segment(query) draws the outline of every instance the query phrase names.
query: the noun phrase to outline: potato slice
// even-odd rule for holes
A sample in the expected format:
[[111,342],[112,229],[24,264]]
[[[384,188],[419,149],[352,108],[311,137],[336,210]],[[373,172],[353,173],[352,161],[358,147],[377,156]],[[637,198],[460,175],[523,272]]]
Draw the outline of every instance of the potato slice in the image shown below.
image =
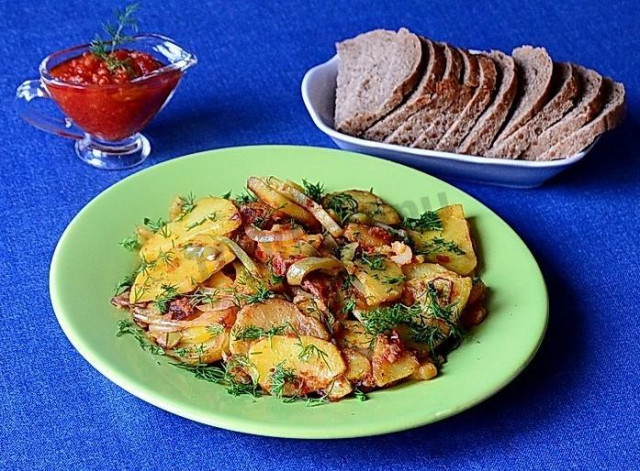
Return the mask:
[[[333,344],[315,337],[303,335],[298,337],[277,335],[270,338],[264,338],[251,346],[248,356],[255,366],[251,372],[253,380],[266,390],[277,396],[303,396],[309,393],[327,389],[333,381],[345,372],[346,366],[338,349]],[[280,387],[275,388],[277,382]]]
[[334,401],[346,396],[353,391],[353,386],[345,376],[340,376],[333,380],[327,389],[323,391],[323,392],[329,400]]
[[368,358],[357,350],[349,348],[342,350],[347,366],[347,370],[345,376],[349,381],[355,384],[369,381],[372,369],[371,364]]
[[412,375],[418,369],[419,364],[414,354],[404,349],[402,343],[397,339],[391,339],[384,335],[378,335],[373,353],[372,364],[373,378],[377,387],[383,387]]
[[420,381],[429,380],[437,376],[438,372],[436,365],[430,361],[425,361],[419,365],[419,366],[414,372],[411,377],[412,379]]
[[443,312],[450,312],[448,323],[429,314],[429,310],[415,321],[425,327],[429,326],[438,328],[440,332],[429,336],[429,342],[416,342],[414,334],[405,326],[400,326],[396,329],[399,335],[408,347],[418,352],[420,358],[431,355],[433,350],[440,346],[448,337],[451,330],[450,323],[459,327],[461,314],[467,305],[472,286],[472,281],[470,277],[463,277],[437,264],[425,263],[404,266],[403,270],[406,276],[406,290],[416,303],[429,307],[434,301],[429,293],[430,288],[435,290],[438,304],[444,308]]
[[275,335],[292,334],[311,336],[321,339],[328,340],[330,336],[322,322],[312,317],[306,316],[292,303],[278,298],[273,298],[260,303],[248,304],[238,312],[231,336],[230,350],[234,354],[246,354],[252,343],[264,337],[271,337]]
[[358,215],[357,217],[363,214],[368,216],[374,221],[389,225],[399,225],[402,219],[396,210],[376,195],[371,192],[359,190],[349,190],[347,191],[332,193],[325,196],[323,200],[323,206],[328,209],[331,216],[338,221],[348,222],[351,216]]
[[340,322],[342,327],[338,336],[338,345],[342,350],[351,349],[356,350],[367,358],[370,358],[372,353],[372,347],[375,341],[375,337],[368,333],[362,323],[356,320],[344,320]]
[[223,358],[223,354],[228,353],[229,350],[230,328],[226,328],[221,324],[212,324],[208,326],[198,326],[189,328],[182,331],[180,341],[171,349],[166,350],[167,354],[179,359],[183,362],[189,364],[207,364],[219,361]]
[[247,185],[258,197],[261,200],[273,209],[281,211],[294,219],[311,228],[319,228],[319,223],[311,213],[272,188],[261,178],[252,177],[247,180]]
[[146,241],[140,251],[140,255],[149,261],[154,260],[159,253],[166,252],[178,246],[183,245],[194,239],[199,238],[201,242],[210,242],[208,236],[219,236],[231,233],[241,225],[241,218],[235,205],[226,199],[217,197],[206,197],[196,201],[192,210],[175,220],[170,222]]
[[408,230],[409,236],[415,245],[417,254],[423,254],[428,262],[435,262],[461,275],[468,275],[474,270],[477,264],[477,259],[471,239],[468,224],[461,204],[456,204],[444,207],[436,211],[442,225],[442,230],[434,230],[424,231]]
[[195,243],[182,247],[171,248],[150,261],[143,260],[143,266],[137,276],[130,291],[130,303],[146,302],[154,300],[163,295],[188,293],[192,291],[202,282],[208,279],[213,274],[235,259],[235,254],[223,243],[212,243],[206,246],[201,246]]
[[404,283],[404,276],[401,267],[395,263],[381,256],[376,256],[376,263],[366,263],[361,260],[355,261],[355,277],[358,283],[354,282],[354,286],[361,292],[368,306],[376,306],[382,303],[393,301],[399,298],[402,294]]
[[456,319],[466,306],[472,289],[472,279],[469,277],[464,277],[437,264],[429,263],[423,263],[421,264],[412,264],[403,266],[402,269],[406,277],[405,285],[407,290],[413,297],[415,301],[424,304],[429,302],[427,290],[430,286],[434,288],[438,291],[438,298],[444,306],[455,305],[456,314]]
[[330,215],[326,211],[323,206],[319,204],[310,198],[300,189],[299,185],[288,182],[284,182],[275,177],[271,176],[266,179],[266,183],[272,188],[287,198],[309,211],[322,226],[327,231],[334,237],[338,237],[342,235],[342,229]]

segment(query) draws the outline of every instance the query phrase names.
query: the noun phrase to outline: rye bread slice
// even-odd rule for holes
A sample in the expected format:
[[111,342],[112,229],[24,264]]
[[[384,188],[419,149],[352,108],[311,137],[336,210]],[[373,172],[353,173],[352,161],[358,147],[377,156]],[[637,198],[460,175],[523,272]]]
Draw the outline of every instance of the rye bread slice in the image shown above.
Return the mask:
[[469,132],[478,118],[487,107],[493,98],[496,86],[497,76],[496,66],[492,59],[482,53],[476,56],[480,67],[480,73],[479,86],[477,87],[473,96],[457,119],[440,140],[436,147],[436,150],[454,152],[460,143]]
[[544,48],[528,46],[522,46],[512,51],[512,55],[518,67],[519,75],[519,89],[514,106],[503,128],[492,145],[496,145],[506,138],[535,115],[546,103],[551,86],[551,81],[553,73],[553,63],[548,53]]
[[542,132],[565,115],[573,106],[579,91],[579,81],[577,73],[571,64],[565,63],[554,63],[551,97],[540,111],[508,137],[492,147],[484,154],[488,157],[492,157],[516,159],[529,147]]
[[459,50],[463,58],[464,72],[462,82],[457,90],[449,89],[440,95],[440,102],[445,107],[442,113],[435,117],[412,144],[411,147],[427,149],[434,149],[442,137],[458,118],[461,114],[473,96],[479,84],[479,80],[480,70],[477,57],[465,50]]
[[523,153],[522,157],[527,160],[537,160],[538,157],[569,135],[576,131],[586,123],[592,120],[601,110],[603,106],[604,96],[604,86],[603,77],[594,71],[575,64],[572,64],[578,75],[581,86],[581,93],[580,98],[573,109],[568,113],[559,121],[544,131],[528,149]]
[[421,74],[422,62],[422,47],[419,37],[402,27],[398,32],[383,30],[375,30],[344,41],[336,45],[339,57],[334,122],[334,129],[352,135],[359,135],[377,121],[397,107],[414,88]]
[[463,64],[462,57],[459,51],[455,48],[446,44],[442,44],[446,63],[443,78],[436,86],[436,91],[422,109],[415,113],[382,142],[408,146],[419,136],[427,125],[440,114],[444,107],[439,98],[451,90],[459,90]]
[[564,138],[563,140],[539,156],[536,160],[543,161],[571,157],[588,146],[601,134],[608,130],[612,129],[621,123],[626,114],[626,110],[625,89],[623,85],[608,78],[605,78],[605,102],[604,106],[598,115],[591,121],[573,133]]
[[397,108],[391,113],[364,132],[363,137],[367,139],[381,142],[398,128],[412,115],[429,104],[436,90],[436,85],[442,78],[444,71],[446,62],[443,46],[427,39],[428,38],[420,37],[423,44],[423,48],[428,58],[424,73],[415,90],[402,105]]
[[493,51],[488,54],[495,64],[498,72],[498,88],[494,100],[479,118],[457,149],[457,152],[470,155],[483,155],[490,146],[503,123],[513,103],[518,87],[518,76],[515,63],[512,57],[498,51]]

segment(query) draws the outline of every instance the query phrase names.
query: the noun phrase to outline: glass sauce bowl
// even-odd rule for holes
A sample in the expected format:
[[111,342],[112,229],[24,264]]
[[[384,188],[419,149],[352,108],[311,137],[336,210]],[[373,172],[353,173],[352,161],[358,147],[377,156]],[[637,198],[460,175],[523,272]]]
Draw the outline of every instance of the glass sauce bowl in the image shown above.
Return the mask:
[[[76,140],[76,153],[81,160],[95,167],[106,169],[124,169],[140,164],[150,153],[150,142],[140,132],[169,101],[186,70],[197,63],[195,55],[186,51],[174,41],[164,36],[153,34],[144,34],[133,37],[131,41],[121,44],[118,49],[127,49],[148,54],[165,65],[158,69],[127,82],[119,84],[79,84],[63,81],[53,76],[51,71],[57,66],[88,51],[89,44],[72,47],[52,54],[42,61],[39,68],[40,79],[26,81],[18,87],[16,99],[19,113],[25,120],[39,129]],[[32,102],[38,98],[51,98],[65,114],[64,119],[57,119],[37,111]]]

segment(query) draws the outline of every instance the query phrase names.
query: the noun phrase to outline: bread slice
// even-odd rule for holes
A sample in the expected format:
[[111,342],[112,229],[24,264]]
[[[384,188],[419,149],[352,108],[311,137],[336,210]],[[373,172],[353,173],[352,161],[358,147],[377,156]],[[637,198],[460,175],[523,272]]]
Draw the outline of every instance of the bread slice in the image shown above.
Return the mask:
[[579,82],[577,72],[570,63],[555,63],[552,81],[552,90],[551,97],[544,107],[527,122],[521,126],[512,134],[497,145],[492,146],[484,155],[488,157],[508,158],[516,159],[535,141],[536,137],[551,125],[560,119],[572,108],[579,91]]
[[427,149],[434,149],[442,137],[458,118],[472,98],[479,83],[479,66],[477,57],[465,50],[459,50],[463,58],[464,72],[462,83],[457,89],[451,89],[441,95],[440,101],[445,107],[442,113],[437,116],[424,130],[412,144],[411,147]]
[[528,46],[522,46],[512,51],[512,55],[518,67],[519,73],[519,92],[516,98],[516,102],[506,123],[493,144],[496,145],[513,133],[518,128],[524,124],[540,110],[546,102],[550,91],[553,72],[553,62],[545,49]]
[[366,139],[377,141],[382,141],[386,138],[405,122],[412,115],[429,104],[436,89],[436,85],[442,78],[444,71],[446,62],[443,46],[427,39],[421,36],[420,38],[423,44],[423,49],[426,53],[427,58],[427,65],[424,73],[415,90],[407,99],[404,104],[395,109],[394,111],[365,131],[362,137]]
[[334,121],[334,126],[338,131],[357,136],[398,106],[408,94],[412,92],[420,77],[423,57],[420,39],[403,27],[397,32],[382,30],[375,30],[344,41],[336,45],[339,58]]
[[458,90],[460,86],[460,82],[463,65],[462,57],[459,51],[455,48],[446,44],[442,44],[446,62],[442,80],[436,84],[436,91],[431,97],[428,103],[419,111],[415,113],[404,123],[386,138],[384,142],[407,146],[414,142],[416,138],[420,135],[427,125],[434,119],[444,110],[445,106],[441,101],[441,96],[450,93],[451,90]]
[[454,152],[460,143],[469,132],[478,118],[487,107],[493,98],[496,86],[497,74],[496,66],[492,59],[485,55],[481,54],[477,56],[480,69],[480,75],[479,86],[476,88],[473,96],[458,118],[446,132],[437,144],[436,149],[441,151]]
[[492,51],[488,55],[495,63],[498,74],[498,88],[493,101],[475,123],[456,151],[460,153],[471,155],[483,155],[490,146],[506,118],[515,98],[518,86],[518,76],[514,59],[499,51]]
[[536,160],[550,160],[571,157],[588,146],[601,134],[608,130],[612,129],[621,123],[626,114],[625,88],[621,83],[615,82],[608,78],[605,78],[605,105],[598,115],[591,121],[539,156]]
[[521,156],[527,160],[535,160],[545,152],[563,139],[577,130],[585,124],[593,119],[601,110],[603,106],[604,94],[604,84],[602,76],[596,72],[578,65],[573,64],[573,67],[579,77],[581,89],[580,97],[574,108],[560,120],[544,131],[526,151]]

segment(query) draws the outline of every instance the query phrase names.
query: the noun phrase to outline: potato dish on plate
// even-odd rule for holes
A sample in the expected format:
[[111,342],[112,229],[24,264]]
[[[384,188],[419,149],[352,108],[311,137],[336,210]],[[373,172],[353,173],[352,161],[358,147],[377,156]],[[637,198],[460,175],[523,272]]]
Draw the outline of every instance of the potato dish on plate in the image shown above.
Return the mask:
[[463,207],[455,204],[411,218],[404,218],[371,190],[352,189],[327,193],[321,183],[283,181],[275,177],[250,177],[244,194],[196,198],[192,195],[177,197],[169,208],[168,219],[145,219],[121,245],[137,254],[138,268],[121,282],[111,302],[131,315],[119,322],[119,334],[132,334],[144,349],[152,353],[172,357],[174,366],[193,372],[197,377],[226,387],[231,394],[272,395],[287,401],[306,400],[313,404],[353,395],[364,401],[367,392],[409,380],[428,380],[436,376],[449,351],[456,347],[467,331],[485,318],[484,285],[476,273],[477,259]]

